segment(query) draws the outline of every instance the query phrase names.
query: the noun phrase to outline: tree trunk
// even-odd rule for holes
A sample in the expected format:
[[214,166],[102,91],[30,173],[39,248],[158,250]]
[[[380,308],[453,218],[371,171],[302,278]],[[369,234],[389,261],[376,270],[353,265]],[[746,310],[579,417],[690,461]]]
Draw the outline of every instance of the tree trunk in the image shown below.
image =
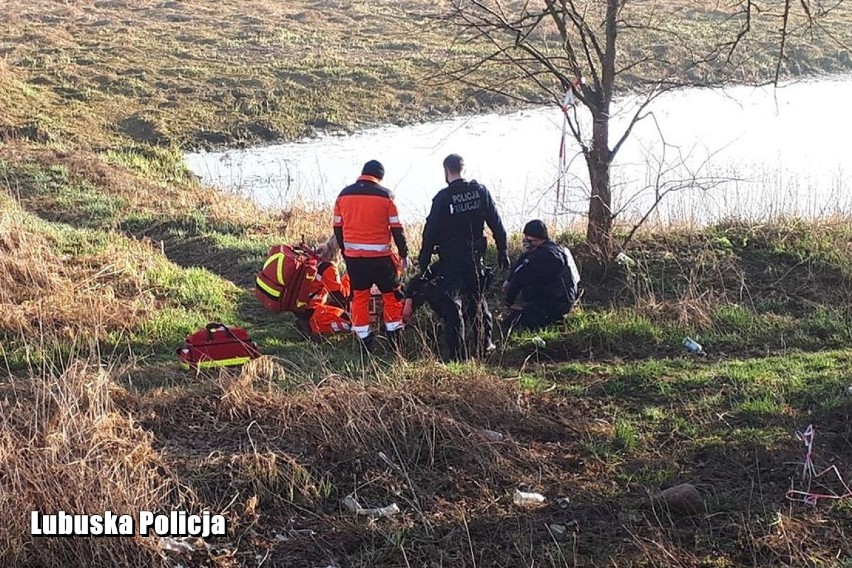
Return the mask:
[[610,181],[610,169],[612,157],[608,145],[609,117],[604,113],[594,113],[593,136],[592,144],[585,156],[590,176],[591,193],[589,203],[587,239],[593,254],[598,257],[599,262],[605,263],[611,258],[612,250],[612,199]]
[[616,71],[615,67],[618,13],[625,0],[607,0],[607,9],[605,23],[605,47],[601,60],[600,80],[595,82],[597,89],[587,106],[592,113],[593,122],[592,131],[592,143],[585,153],[585,157],[589,171],[591,192],[590,196],[587,233],[587,240],[593,260],[588,265],[597,264],[599,268],[607,265],[612,256],[612,226],[613,222],[610,171],[613,155],[609,145],[609,130],[610,108],[613,94]]

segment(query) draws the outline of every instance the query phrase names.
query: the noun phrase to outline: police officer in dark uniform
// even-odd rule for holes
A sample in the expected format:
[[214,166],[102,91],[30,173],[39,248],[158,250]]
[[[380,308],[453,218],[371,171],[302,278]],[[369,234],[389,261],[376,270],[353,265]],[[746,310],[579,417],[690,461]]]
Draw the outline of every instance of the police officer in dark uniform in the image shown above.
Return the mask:
[[420,269],[425,272],[430,265],[433,250],[437,247],[441,276],[435,305],[443,322],[444,342],[451,360],[461,360],[467,358],[469,354],[465,346],[465,324],[473,324],[473,339],[488,351],[494,348],[492,340],[493,320],[484,296],[486,283],[483,259],[487,244],[483,231],[486,224],[495,238],[499,268],[509,268],[506,232],[489,191],[475,180],[467,181],[461,176],[464,166],[463,158],[455,153],[445,157],[443,164],[447,186],[435,195],[423,232],[422,247],[419,258]]
[[510,322],[513,327],[519,329],[539,329],[559,321],[570,311],[576,301],[578,292],[579,274],[571,252],[566,248],[550,240],[546,226],[541,220],[533,220],[526,224],[523,230],[523,247],[525,251],[511,269],[507,280],[503,286],[507,305],[512,306],[521,293],[524,305],[519,309],[514,309]]

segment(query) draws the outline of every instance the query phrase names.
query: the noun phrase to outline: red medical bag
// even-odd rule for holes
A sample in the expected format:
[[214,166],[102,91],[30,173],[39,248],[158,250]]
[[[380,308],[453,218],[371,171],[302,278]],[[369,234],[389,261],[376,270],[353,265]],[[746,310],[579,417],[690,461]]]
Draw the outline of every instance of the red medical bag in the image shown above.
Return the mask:
[[177,351],[181,366],[186,369],[193,368],[204,368],[241,365],[261,355],[255,342],[251,340],[246,329],[238,327],[229,327],[219,323],[209,323],[205,328],[189,335],[184,346]]

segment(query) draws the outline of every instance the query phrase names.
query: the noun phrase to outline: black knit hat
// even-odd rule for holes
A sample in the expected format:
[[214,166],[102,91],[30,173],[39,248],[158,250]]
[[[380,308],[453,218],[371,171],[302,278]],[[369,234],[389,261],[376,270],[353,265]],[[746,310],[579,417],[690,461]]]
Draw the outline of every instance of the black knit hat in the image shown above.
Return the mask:
[[362,170],[362,175],[367,175],[372,176],[378,179],[382,179],[384,176],[384,167],[379,161],[375,160],[369,160],[364,166]]
[[547,228],[543,221],[537,219],[528,222],[523,229],[523,234],[527,236],[539,239],[548,240],[549,238]]

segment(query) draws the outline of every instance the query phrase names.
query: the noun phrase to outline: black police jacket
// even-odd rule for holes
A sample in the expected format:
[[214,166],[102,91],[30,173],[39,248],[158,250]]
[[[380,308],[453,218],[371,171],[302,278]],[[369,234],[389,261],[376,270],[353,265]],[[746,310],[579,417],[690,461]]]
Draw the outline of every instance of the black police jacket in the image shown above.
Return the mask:
[[579,276],[573,257],[568,249],[552,241],[548,240],[537,248],[523,254],[511,268],[506,295],[507,304],[513,304],[520,292],[525,302],[543,303],[556,306],[573,304],[577,297],[577,288]]
[[486,224],[492,232],[498,251],[507,251],[507,239],[506,232],[491,195],[487,188],[474,180],[468,181],[459,178],[437,193],[432,202],[432,206],[423,231],[422,248],[418,259],[421,269],[425,269],[430,263],[433,250],[437,245],[440,258],[446,269],[463,262],[481,258],[484,254],[486,245],[483,233]]

